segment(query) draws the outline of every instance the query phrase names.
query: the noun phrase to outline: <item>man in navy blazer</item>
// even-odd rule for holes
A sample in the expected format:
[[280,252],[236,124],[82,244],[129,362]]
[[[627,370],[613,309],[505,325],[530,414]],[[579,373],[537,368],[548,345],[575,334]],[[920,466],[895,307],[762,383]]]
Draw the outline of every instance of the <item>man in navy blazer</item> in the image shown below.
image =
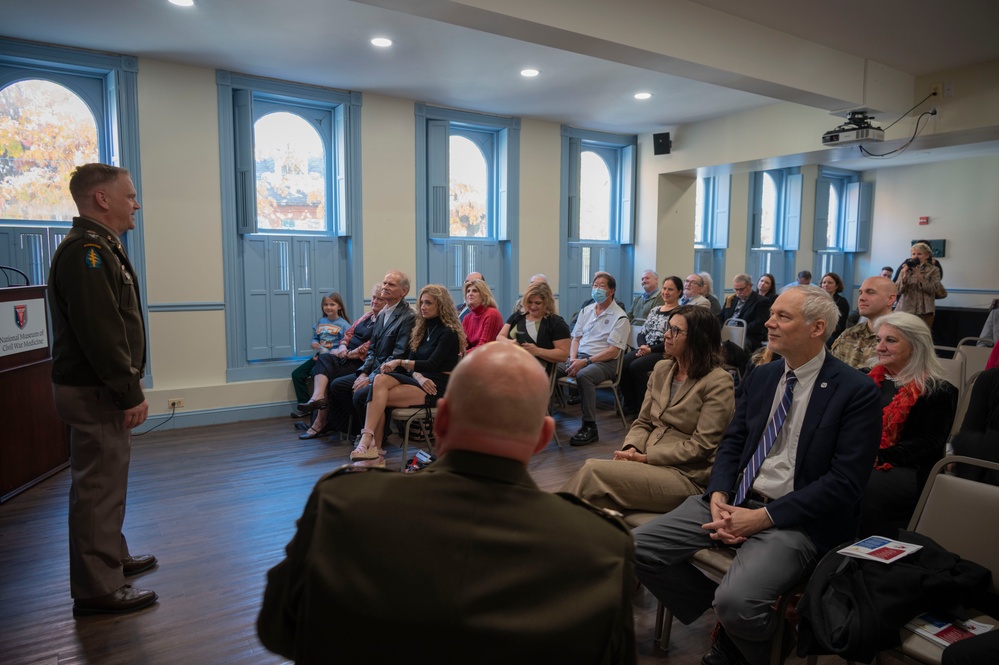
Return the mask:
[[386,303],[376,319],[367,356],[363,364],[356,372],[356,376],[350,375],[333,380],[328,387],[330,413],[327,428],[336,431],[346,430],[349,416],[354,414],[351,435],[357,435],[364,421],[365,407],[373,374],[377,374],[382,364],[390,360],[407,356],[411,332],[415,322],[415,312],[404,299],[410,289],[410,280],[403,272],[394,270],[386,274],[383,280],[381,294]]
[[752,276],[746,274],[738,274],[733,279],[734,295],[730,297],[719,315],[719,319],[722,325],[730,318],[739,318],[746,321],[746,350],[752,352],[760,347],[767,337],[767,331],[765,324],[769,316],[770,301],[753,290]]
[[[878,390],[872,380],[825,352],[824,344],[839,318],[838,308],[826,293],[814,286],[795,286],[782,293],[774,303],[767,324],[769,347],[785,359],[758,368],[748,377],[734,417],[721,442],[705,495],[691,497],[675,510],[635,529],[637,576],[683,623],[692,623],[713,603],[724,633],[702,662],[706,665],[765,663],[769,660],[771,624],[778,619],[771,605],[812,568],[826,550],[855,536],[860,501],[880,443],[881,410]],[[739,548],[733,567],[717,587],[686,561],[696,550],[720,545]],[[774,415],[786,408],[787,416],[761,464],[750,464]],[[743,499],[734,505],[744,473],[748,475]],[[787,384],[793,385],[791,395],[784,395]]]

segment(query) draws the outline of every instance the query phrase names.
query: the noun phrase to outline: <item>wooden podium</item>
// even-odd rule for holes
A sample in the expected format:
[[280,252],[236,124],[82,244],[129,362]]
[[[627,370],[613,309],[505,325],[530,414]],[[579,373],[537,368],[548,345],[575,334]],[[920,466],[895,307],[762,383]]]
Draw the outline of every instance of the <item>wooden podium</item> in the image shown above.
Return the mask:
[[0,288],[0,421],[3,431],[0,435],[0,502],[6,501],[40,481],[69,465],[68,429],[57,416],[52,395],[50,335],[45,304],[46,286]]

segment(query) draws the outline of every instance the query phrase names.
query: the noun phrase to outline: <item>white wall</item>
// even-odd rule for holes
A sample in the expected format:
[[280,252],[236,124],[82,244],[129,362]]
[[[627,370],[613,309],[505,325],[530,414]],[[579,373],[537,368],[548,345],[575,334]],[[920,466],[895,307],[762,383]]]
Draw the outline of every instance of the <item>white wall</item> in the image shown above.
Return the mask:
[[[950,291],[948,298],[937,303],[942,306],[987,307],[996,295],[979,293],[961,293],[962,289],[999,291],[999,163],[999,157],[982,157],[935,164],[879,170],[875,175],[875,196],[872,250],[857,263],[858,276],[868,276],[877,273],[883,265],[896,266],[909,255],[910,240],[922,238],[947,240],[946,257],[941,259],[944,270],[944,284]],[[922,215],[931,218],[928,226],[920,226],[918,220]]]

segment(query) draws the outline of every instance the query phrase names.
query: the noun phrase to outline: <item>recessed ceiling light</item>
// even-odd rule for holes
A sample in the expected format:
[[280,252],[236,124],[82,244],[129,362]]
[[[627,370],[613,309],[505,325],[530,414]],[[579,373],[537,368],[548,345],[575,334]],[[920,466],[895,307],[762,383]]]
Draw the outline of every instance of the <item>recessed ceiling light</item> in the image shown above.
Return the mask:
[[370,43],[377,47],[385,48],[390,46],[393,44],[392,40],[387,38],[382,37],[372,38]]
[[530,69],[521,70],[520,74],[525,77],[536,77],[540,74],[540,70],[528,68]]
[[186,7],[190,7],[194,6],[194,0],[169,0],[170,3],[177,6]]
[[644,100],[648,99],[652,97],[652,94],[647,92],[639,92],[634,95],[634,98],[640,100]]

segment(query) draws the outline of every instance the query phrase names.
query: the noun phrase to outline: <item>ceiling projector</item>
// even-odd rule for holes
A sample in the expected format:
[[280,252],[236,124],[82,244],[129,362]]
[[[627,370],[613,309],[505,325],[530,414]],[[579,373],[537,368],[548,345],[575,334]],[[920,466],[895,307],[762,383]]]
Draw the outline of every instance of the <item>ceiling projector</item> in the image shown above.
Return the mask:
[[884,141],[884,131],[870,123],[874,118],[863,111],[851,111],[848,115],[847,122],[823,134],[822,139],[822,145],[832,147],[867,142],[879,142]]

